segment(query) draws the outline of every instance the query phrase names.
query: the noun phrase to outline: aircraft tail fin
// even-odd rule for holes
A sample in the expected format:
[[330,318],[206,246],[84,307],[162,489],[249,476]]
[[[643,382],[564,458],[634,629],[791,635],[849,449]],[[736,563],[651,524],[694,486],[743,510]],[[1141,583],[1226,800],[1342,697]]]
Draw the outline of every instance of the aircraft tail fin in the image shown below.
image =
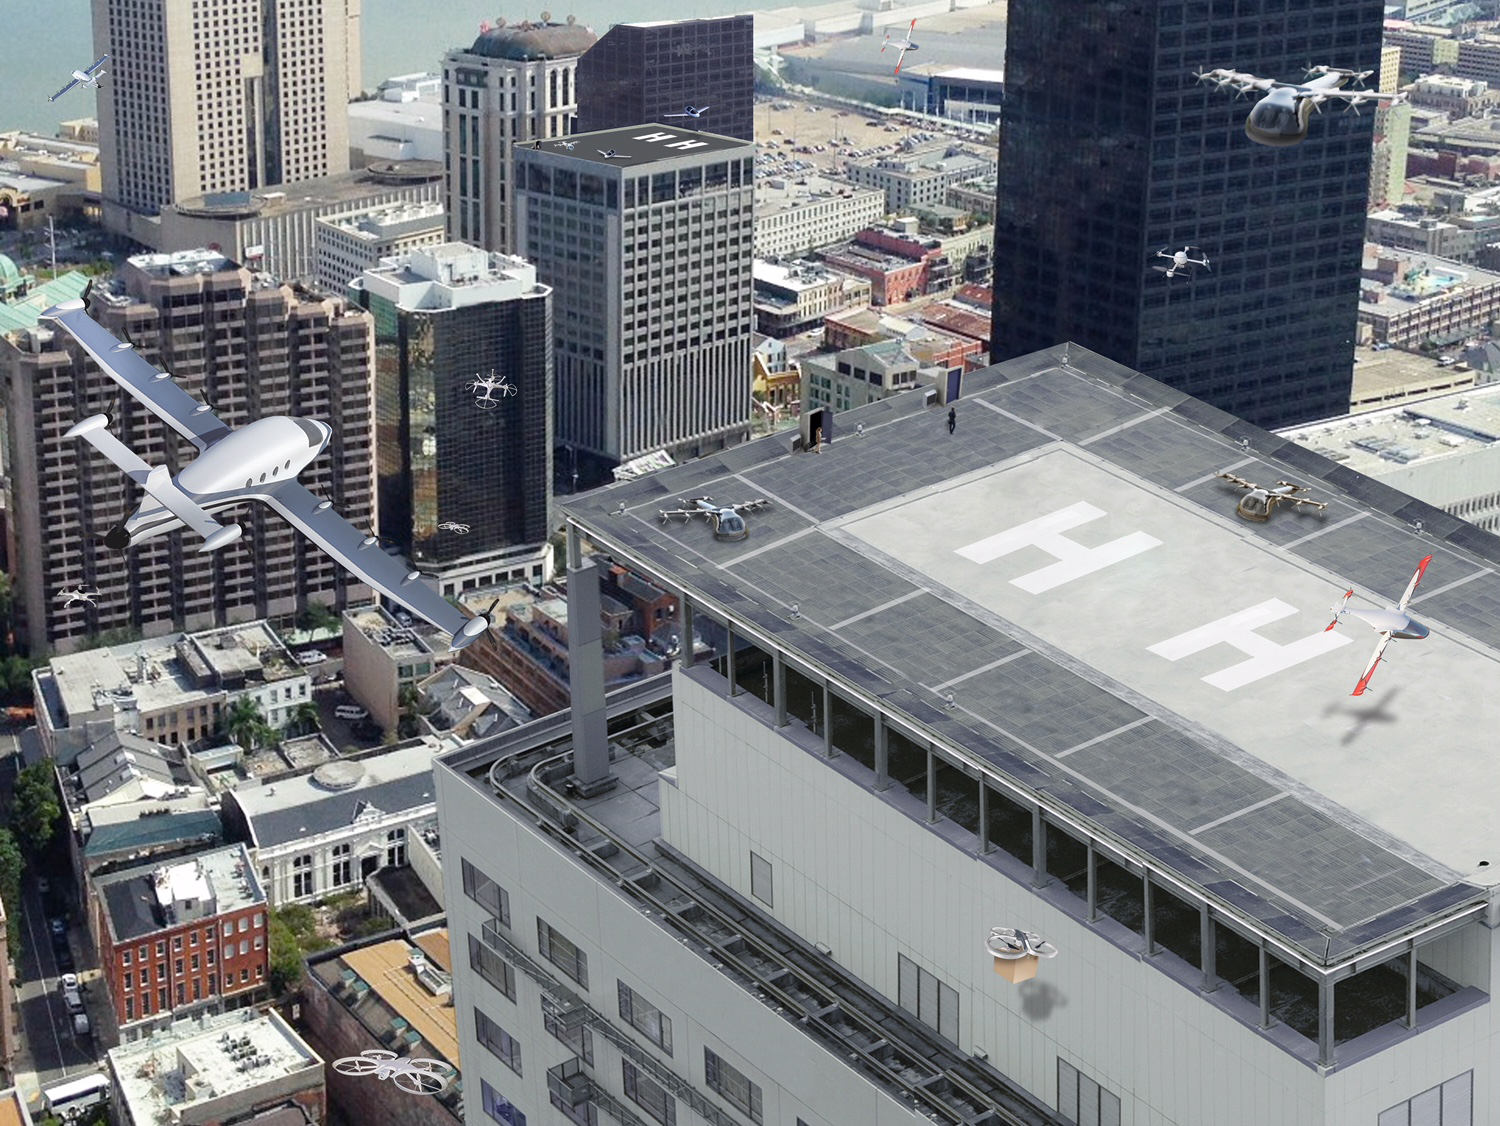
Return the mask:
[[1334,616],[1324,632],[1327,632],[1335,628],[1346,611],[1350,600],[1354,594],[1353,589],[1347,589],[1340,603],[1335,606],[1330,608]]

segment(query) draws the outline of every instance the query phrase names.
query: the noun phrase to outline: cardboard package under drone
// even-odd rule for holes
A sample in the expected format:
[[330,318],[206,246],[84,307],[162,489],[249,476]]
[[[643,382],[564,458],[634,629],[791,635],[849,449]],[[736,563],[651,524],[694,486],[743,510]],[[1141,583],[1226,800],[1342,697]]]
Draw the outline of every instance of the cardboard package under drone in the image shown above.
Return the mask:
[[994,972],[1013,984],[1019,983],[1035,977],[1039,960],[1036,956],[1029,954],[1021,958],[1010,959],[994,957]]

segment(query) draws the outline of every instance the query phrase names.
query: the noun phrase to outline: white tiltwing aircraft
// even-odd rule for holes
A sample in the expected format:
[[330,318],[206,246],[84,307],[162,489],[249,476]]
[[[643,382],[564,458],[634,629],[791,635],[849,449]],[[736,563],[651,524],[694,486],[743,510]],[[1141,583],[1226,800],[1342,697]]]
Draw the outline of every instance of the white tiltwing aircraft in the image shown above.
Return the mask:
[[1405,93],[1339,89],[1347,80],[1361,81],[1374,72],[1360,72],[1321,65],[1309,69],[1304,83],[1289,83],[1225,69],[1217,69],[1194,75],[1201,81],[1214,83],[1218,88],[1235,87],[1236,97],[1252,91],[1264,92],[1266,96],[1255,104],[1247,117],[1244,131],[1253,142],[1270,146],[1287,146],[1299,143],[1306,138],[1311,113],[1330,99],[1344,101],[1347,110],[1356,112],[1361,103],[1384,101],[1398,103],[1408,100]]
[[1388,644],[1394,639],[1422,639],[1430,634],[1429,628],[1407,614],[1406,609],[1433,556],[1429,555],[1421,560],[1396,608],[1381,610],[1349,609],[1348,602],[1354,595],[1353,589],[1347,589],[1340,605],[1333,607],[1334,620],[1325,628],[1325,632],[1334,628],[1345,613],[1349,613],[1370,625],[1379,632],[1379,640],[1372,656],[1362,676],[1351,695],[1356,696],[1364,694]]
[[222,549],[242,536],[240,524],[219,525],[211,513],[251,499],[265,503],[347,569],[386,597],[453,635],[452,649],[461,649],[486,631],[492,622],[487,614],[470,618],[421,581],[421,573],[381,549],[379,537],[358,530],[296,480],[297,474],[319,456],[331,438],[331,428],[320,421],[282,416],[264,417],[234,431],[163,373],[87,315],[82,299],[58,303],[39,315],[69,332],[105,373],[200,450],[199,455],[173,478],[166,466],[150,466],[106,429],[109,419],[101,413],[78,422],[66,435],[84,438],[119,467],[149,494],[134,513],[103,538],[107,546],[122,550],[148,538],[186,526],[205,538],[199,553]]
[[887,47],[893,47],[900,48],[895,73],[899,73],[904,56],[907,51],[915,51],[919,49],[918,45],[911,41],[911,35],[914,30],[916,20],[912,19],[908,31],[903,39],[895,41],[891,40],[889,30],[886,31],[885,40],[881,48],[882,54]]
[[99,80],[107,73],[101,69],[103,65],[110,57],[107,53],[83,71],[73,70],[71,80],[55,94],[49,97],[49,102],[56,100],[76,86],[80,84],[88,88],[99,89]]

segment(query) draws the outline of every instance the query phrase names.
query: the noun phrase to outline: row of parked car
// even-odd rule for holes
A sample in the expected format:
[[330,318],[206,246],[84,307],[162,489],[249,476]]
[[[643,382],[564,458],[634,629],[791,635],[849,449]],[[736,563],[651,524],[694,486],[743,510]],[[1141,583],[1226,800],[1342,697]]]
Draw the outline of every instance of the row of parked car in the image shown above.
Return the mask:
[[58,990],[67,1009],[74,1034],[80,1036],[88,1036],[91,1031],[87,1010],[82,998],[82,985],[76,972],[70,946],[68,941],[66,919],[55,917],[49,920],[50,936],[59,973]]

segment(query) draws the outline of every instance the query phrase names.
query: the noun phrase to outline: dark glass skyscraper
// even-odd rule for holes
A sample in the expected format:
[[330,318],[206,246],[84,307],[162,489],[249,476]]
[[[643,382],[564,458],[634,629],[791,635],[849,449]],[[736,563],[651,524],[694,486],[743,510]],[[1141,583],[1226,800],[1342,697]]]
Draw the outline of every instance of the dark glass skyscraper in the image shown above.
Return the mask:
[[[1356,116],[1328,103],[1300,145],[1272,149],[1249,141],[1243,126],[1252,101],[1196,83],[1192,72],[1219,67],[1297,82],[1310,64],[1379,70],[1383,9],[1379,0],[1068,0],[1010,0],[996,220],[992,360],[998,362],[1072,340],[1266,428],[1348,412],[1374,113]],[[1191,245],[1206,252],[1212,271],[1169,278],[1151,266],[1168,264],[1155,254]]]
[[[658,122],[753,142],[754,101],[753,16],[745,15],[615,25],[579,58],[576,74],[578,107],[576,132],[582,133]],[[699,118],[677,117],[689,106],[708,109]]]
[[424,570],[436,573],[443,594],[520,579],[538,578],[551,529],[552,409],[551,288],[537,283],[535,269],[523,260],[451,242],[388,261],[356,278],[350,289],[375,318],[375,400],[377,489],[380,534]]

